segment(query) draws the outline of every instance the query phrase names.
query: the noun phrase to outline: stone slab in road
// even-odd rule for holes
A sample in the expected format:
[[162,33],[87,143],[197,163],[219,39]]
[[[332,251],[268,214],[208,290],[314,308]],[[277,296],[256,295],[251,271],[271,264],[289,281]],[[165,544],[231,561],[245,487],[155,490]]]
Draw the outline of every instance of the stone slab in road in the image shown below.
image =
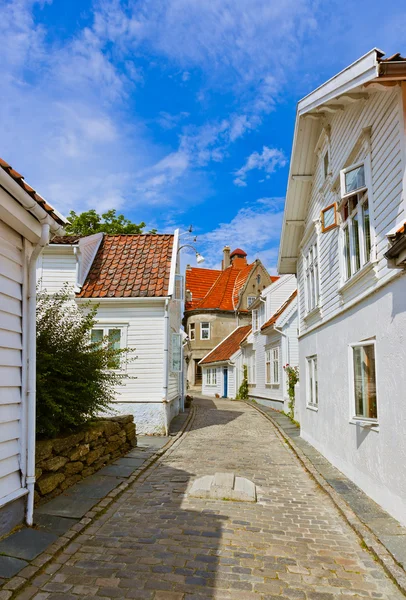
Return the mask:
[[[349,600],[358,599],[404,600],[404,597],[373,558],[360,544],[359,540],[328,497],[309,476],[288,445],[279,438],[270,422],[246,404],[221,399],[208,401],[195,400],[197,415],[191,429],[111,505],[102,516],[86,529],[39,580],[36,600],[50,600],[82,598],[173,600]],[[195,478],[218,472],[232,472],[253,482],[257,487],[257,503],[228,502],[188,497],[186,493]]]
[[42,552],[53,542],[59,537],[56,534],[44,531],[40,531],[32,528],[23,528],[0,542],[0,554],[29,561],[34,559]]

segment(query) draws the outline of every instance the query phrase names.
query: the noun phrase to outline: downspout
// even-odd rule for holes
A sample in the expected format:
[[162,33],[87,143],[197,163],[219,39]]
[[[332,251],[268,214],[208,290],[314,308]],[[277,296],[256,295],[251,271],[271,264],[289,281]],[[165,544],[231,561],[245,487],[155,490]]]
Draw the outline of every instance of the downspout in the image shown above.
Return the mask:
[[165,301],[164,326],[164,375],[163,379],[164,383],[163,388],[164,418],[165,435],[168,436],[169,432],[169,427],[167,409],[168,395],[169,373],[169,306],[169,300],[168,297]]
[[[280,329],[275,326],[274,327],[274,331],[278,332],[279,334],[285,338],[285,356],[283,361],[285,364],[289,364],[289,339],[286,333],[285,333]],[[287,391],[286,388],[286,378],[284,377],[283,376],[282,385],[283,402],[285,402],[285,395]]]
[[28,274],[28,299],[27,303],[28,323],[27,333],[28,339],[27,394],[27,471],[26,482],[28,493],[26,512],[26,524],[32,527],[33,521],[34,497],[35,475],[35,451],[36,429],[36,268],[37,260],[44,248],[49,243],[50,225],[43,222],[42,227],[40,240],[34,248],[29,261]]

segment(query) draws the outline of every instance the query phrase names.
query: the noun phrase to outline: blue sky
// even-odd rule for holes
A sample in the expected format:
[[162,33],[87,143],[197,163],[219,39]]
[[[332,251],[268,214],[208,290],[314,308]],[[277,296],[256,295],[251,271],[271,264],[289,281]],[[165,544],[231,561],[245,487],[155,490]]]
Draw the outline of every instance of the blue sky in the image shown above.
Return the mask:
[[1,155],[60,211],[115,208],[133,220],[165,232],[193,224],[199,249],[207,256],[205,266],[217,266],[224,243],[245,248],[251,258],[259,257],[272,272],[275,268],[297,100],[376,45],[389,55],[397,51],[406,52],[406,8],[399,2],[358,1],[268,0],[0,0],[2,64],[1,107],[0,115]]

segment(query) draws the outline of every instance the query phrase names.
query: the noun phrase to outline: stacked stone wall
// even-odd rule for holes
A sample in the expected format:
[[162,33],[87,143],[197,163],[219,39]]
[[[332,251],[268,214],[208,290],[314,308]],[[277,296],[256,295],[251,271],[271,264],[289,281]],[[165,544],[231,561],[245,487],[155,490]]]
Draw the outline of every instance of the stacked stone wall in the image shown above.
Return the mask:
[[82,479],[91,475],[110,462],[124,455],[136,445],[136,428],[131,415],[102,419],[91,423],[82,430],[69,435],[49,440],[38,441],[36,445],[36,482],[35,503],[39,504],[46,500],[57,496]]

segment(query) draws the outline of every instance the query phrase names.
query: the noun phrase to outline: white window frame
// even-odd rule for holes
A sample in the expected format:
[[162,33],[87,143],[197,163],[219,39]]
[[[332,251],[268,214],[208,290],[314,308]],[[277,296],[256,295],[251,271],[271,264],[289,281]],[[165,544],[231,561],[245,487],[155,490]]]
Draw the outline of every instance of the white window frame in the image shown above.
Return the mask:
[[[171,347],[171,361],[170,359],[171,371],[173,373],[178,373],[182,372],[182,334],[180,333],[172,332],[171,341],[172,346]],[[176,358],[178,358],[178,363],[175,362]]]
[[[97,321],[91,330],[99,330],[103,331],[103,338],[108,337],[109,330],[120,330],[120,349],[127,348],[127,341],[128,323],[120,323],[120,324],[112,322],[104,323],[106,322]],[[119,368],[115,369],[108,369],[109,371],[122,372],[126,372],[127,368],[127,362],[121,355],[120,360],[120,364]]]
[[[348,349],[349,380],[350,415],[350,423],[357,424],[366,427],[378,427],[379,421],[379,408],[377,388],[378,376],[376,353],[376,342],[375,338],[370,340],[365,340],[360,342],[350,343]],[[364,347],[366,346],[373,346],[374,350],[375,364],[375,383],[377,400],[376,398],[376,404],[377,418],[371,418],[363,416],[356,416],[355,382],[354,361],[354,348],[359,347]]]
[[189,323],[189,338],[192,342],[193,341],[197,338],[195,337],[196,331],[196,324],[194,323]]
[[270,348],[265,350],[265,383],[269,385],[271,384],[271,350]]
[[[280,385],[280,350],[279,346],[274,346],[271,350],[271,384],[276,385]],[[276,373],[275,372],[275,367],[277,368]]]
[[255,301],[257,297],[253,295],[249,295],[247,298],[247,308],[249,308]]
[[[210,322],[201,322],[200,325],[200,339],[206,341],[211,339],[211,326]],[[203,330],[207,331],[208,333],[208,337],[203,337]],[[203,327],[203,325],[207,325],[209,327]]]
[[256,352],[254,351],[250,353],[248,363],[248,384],[251,385],[255,385],[256,383]]
[[306,315],[311,313],[319,309],[321,300],[320,287],[320,258],[318,234],[316,238],[312,243],[308,244],[306,251],[303,255],[304,279],[304,285],[305,305]]
[[207,368],[206,371],[206,385],[210,386],[214,386],[217,385],[217,369],[215,368]]
[[[358,274],[376,262],[375,249],[375,238],[371,173],[370,159],[367,155],[364,160],[353,164],[345,168],[340,171],[341,199],[339,209],[341,218],[340,231],[340,246],[341,280],[340,287],[357,278]],[[350,192],[346,193],[345,182],[345,174],[362,166],[364,167],[364,173],[365,185]],[[363,208],[368,202],[369,222],[370,249],[368,257],[366,252],[364,215]],[[350,213],[348,208],[348,215],[346,220],[343,219],[343,210],[344,204],[351,197],[351,196],[360,195],[355,209]],[[353,229],[355,216],[358,220],[358,234],[359,256],[360,265],[357,269],[357,257],[355,251]],[[349,251],[350,265],[350,272],[348,274],[347,247]],[[346,231],[348,231],[349,243],[349,248],[346,242]]]
[[307,356],[306,359],[306,404],[307,408],[317,411],[319,406],[318,374],[318,358],[316,354],[315,355]]
[[259,318],[258,309],[254,309],[252,312],[252,329],[253,333],[256,333],[259,329]]

